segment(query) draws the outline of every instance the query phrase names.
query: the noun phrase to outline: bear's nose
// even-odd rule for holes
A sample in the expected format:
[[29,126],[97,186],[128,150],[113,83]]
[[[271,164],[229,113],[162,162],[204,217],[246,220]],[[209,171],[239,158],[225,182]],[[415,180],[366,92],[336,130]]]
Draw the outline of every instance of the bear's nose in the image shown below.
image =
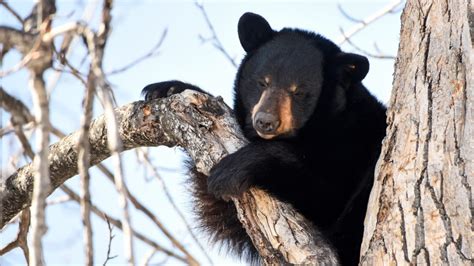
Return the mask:
[[255,123],[254,125],[255,129],[261,133],[266,134],[271,134],[275,132],[278,127],[280,123],[278,117],[270,113],[262,112],[258,112],[255,117]]

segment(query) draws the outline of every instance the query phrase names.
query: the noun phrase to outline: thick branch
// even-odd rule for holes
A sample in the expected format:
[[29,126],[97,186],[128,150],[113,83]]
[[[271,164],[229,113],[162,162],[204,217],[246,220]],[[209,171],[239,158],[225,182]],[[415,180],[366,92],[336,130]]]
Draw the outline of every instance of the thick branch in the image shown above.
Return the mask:
[[[186,149],[195,162],[198,170],[206,174],[224,156],[242,147],[246,142],[231,114],[231,110],[218,98],[214,98],[194,92],[187,91],[165,99],[148,102],[140,101],[115,109],[119,132],[125,150],[137,147],[165,145],[170,147],[178,145]],[[314,243],[316,233],[311,224],[306,221],[288,205],[277,201],[261,191],[253,189],[241,199],[234,199],[241,220],[266,263],[278,263],[284,260],[291,263],[307,263],[312,264],[336,261],[335,254],[325,258],[318,257],[326,243]],[[27,164],[0,184],[0,211],[3,215],[0,220],[0,227],[2,227],[19,212],[30,205],[33,182],[33,167]],[[77,174],[77,143],[80,132],[75,132],[50,147],[51,192],[58,187],[69,178]],[[107,144],[107,131],[105,117],[101,116],[92,122],[89,135],[91,150],[91,165],[95,165],[110,156]]]

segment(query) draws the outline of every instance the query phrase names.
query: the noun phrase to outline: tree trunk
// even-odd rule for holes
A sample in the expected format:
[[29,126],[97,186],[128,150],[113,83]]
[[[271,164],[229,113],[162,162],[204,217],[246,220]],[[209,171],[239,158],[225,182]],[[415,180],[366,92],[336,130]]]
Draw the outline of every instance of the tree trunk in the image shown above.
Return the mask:
[[411,264],[452,265],[472,265],[474,248],[472,188],[474,184],[474,54],[473,46],[474,36],[474,3],[470,0],[451,0],[441,1],[420,0],[408,2],[403,12],[399,51],[395,70],[393,91],[389,109],[387,135],[377,167],[374,186],[370,199],[361,254],[361,265]]

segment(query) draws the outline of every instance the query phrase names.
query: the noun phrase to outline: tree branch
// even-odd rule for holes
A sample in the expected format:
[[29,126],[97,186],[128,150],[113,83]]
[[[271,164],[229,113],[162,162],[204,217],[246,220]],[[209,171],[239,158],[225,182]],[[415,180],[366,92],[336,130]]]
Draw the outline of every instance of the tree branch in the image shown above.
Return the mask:
[[46,199],[49,194],[50,189],[49,170],[48,165],[50,120],[49,122],[49,103],[44,82],[43,73],[36,73],[32,71],[30,75],[31,90],[33,95],[33,101],[35,112],[35,122],[37,126],[36,133],[36,140],[37,152],[32,163],[33,167],[32,169],[35,175],[34,180],[33,196],[31,207],[31,213],[32,219],[31,224],[32,248],[28,262],[33,265],[44,265],[42,238],[46,233],[47,229],[46,224],[46,215],[45,211],[46,205]]
[[[385,6],[381,9],[362,20],[361,20],[350,29],[349,30],[344,32],[340,38],[336,41],[336,44],[341,45],[343,44],[354,35],[366,27],[370,24],[384,16],[389,13],[391,13],[395,11],[397,7],[399,7],[403,1],[401,0],[393,0],[395,1],[391,2]],[[350,20],[354,20],[353,18],[349,18]],[[343,14],[345,13],[344,11]]]
[[[188,261],[186,258],[178,254],[173,251],[162,246],[152,240],[143,234],[136,231],[132,231],[133,236],[156,250],[176,259],[184,263]],[[123,232],[123,227],[122,222],[118,219],[114,218],[107,214],[102,210],[98,208],[98,207],[91,203],[90,207],[92,212],[99,218],[105,221],[108,225],[111,224]],[[60,189],[74,201],[80,204],[80,196],[71,189],[65,185],[61,185]]]
[[[226,155],[241,148],[246,142],[231,114],[231,110],[220,99],[189,91],[164,99],[147,102],[140,101],[115,109],[119,134],[122,141],[124,150],[142,146],[154,146],[163,145],[171,147],[177,145],[186,149],[195,162],[197,169],[207,175],[211,167]],[[332,253],[328,256],[323,247],[328,243],[314,243],[316,233],[313,226],[287,204],[275,200],[262,191],[251,189],[242,199],[234,199],[240,219],[246,228],[265,263],[279,263],[283,261],[300,264],[337,263],[336,255]],[[23,167],[0,184],[0,211],[3,215],[0,220],[0,227],[2,227],[19,212],[30,205],[33,185],[33,168],[30,164]],[[80,132],[76,132],[50,146],[50,158],[51,193],[69,178],[77,174],[77,143]],[[91,165],[95,165],[111,155],[107,145],[107,130],[105,117],[101,116],[92,122],[89,135],[91,151]],[[319,255],[326,253],[324,259]]]
[[22,17],[12,8],[10,6],[7,2],[5,2],[2,0],[0,0],[0,5],[4,6],[4,8],[8,10],[10,13],[12,15],[19,21],[22,26],[24,23],[24,21]]

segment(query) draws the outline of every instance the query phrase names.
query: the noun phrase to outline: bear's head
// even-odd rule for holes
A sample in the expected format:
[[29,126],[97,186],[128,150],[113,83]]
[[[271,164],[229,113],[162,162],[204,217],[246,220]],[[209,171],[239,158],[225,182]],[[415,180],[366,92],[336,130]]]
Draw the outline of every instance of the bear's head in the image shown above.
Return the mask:
[[236,79],[236,110],[247,137],[258,137],[267,139],[295,137],[307,125],[309,120],[319,117],[327,117],[338,113],[344,110],[347,102],[348,91],[362,80],[367,74],[369,67],[367,58],[354,54],[342,52],[338,46],[332,42],[319,35],[301,30],[284,28],[280,31],[274,31],[266,20],[258,14],[246,13],[240,19],[238,25],[238,32],[240,41],[247,54],[240,66]]

